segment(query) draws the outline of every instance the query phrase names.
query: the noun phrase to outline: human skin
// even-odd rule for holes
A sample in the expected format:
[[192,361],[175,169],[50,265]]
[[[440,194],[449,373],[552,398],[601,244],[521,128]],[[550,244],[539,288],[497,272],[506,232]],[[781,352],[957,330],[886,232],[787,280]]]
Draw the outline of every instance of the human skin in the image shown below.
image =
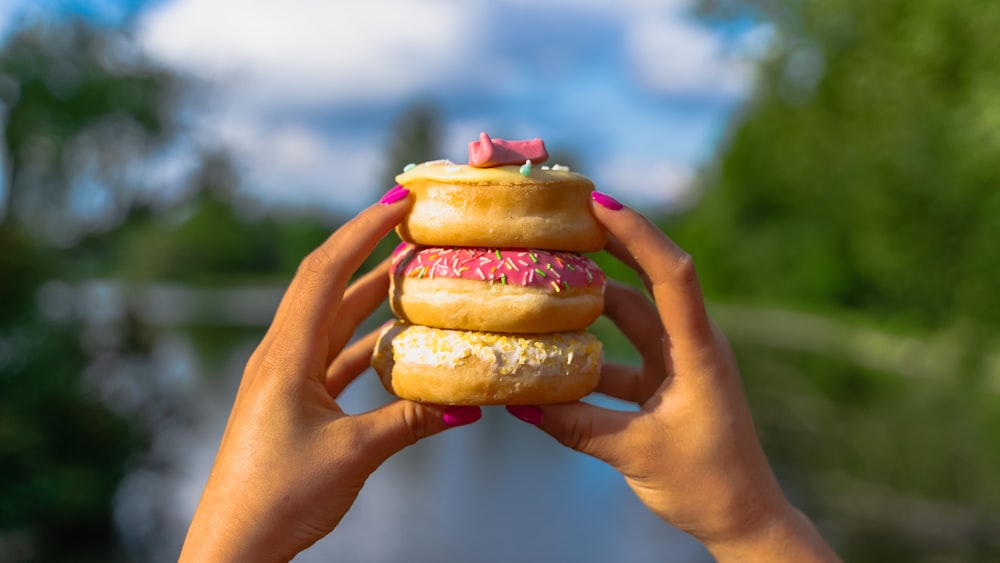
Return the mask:
[[367,367],[374,342],[374,333],[347,345],[358,325],[387,297],[389,264],[385,262],[347,289],[350,278],[379,241],[401,220],[409,206],[406,190],[395,189],[337,231],[302,262],[280,304],[270,328],[248,362],[213,467],[183,547],[179,561],[286,561],[331,531],[351,506],[368,476],[389,456],[421,439],[480,418],[479,407],[446,407],[399,400],[360,415],[348,415],[336,404],[336,396]]
[[603,460],[619,471],[641,501],[664,520],[700,540],[719,562],[827,562],[840,560],[805,516],[787,501],[770,467],[757,436],[732,351],[723,334],[709,318],[691,257],[644,217],[603,194],[595,194],[593,212],[613,236],[607,250],[639,272],[653,301],[639,291],[611,281],[606,294],[605,313],[632,342],[642,357],[641,367],[605,363],[598,392],[637,404],[638,411],[612,410],[580,402],[553,405],[508,407],[515,416],[536,425],[568,447]]
[[[368,476],[389,456],[420,439],[479,419],[479,407],[448,407],[399,400],[366,413],[347,415],[335,399],[368,365],[376,334],[372,333],[347,344],[361,322],[387,297],[388,263],[383,263],[349,287],[347,283],[380,239],[401,221],[409,206],[406,189],[396,188],[345,225],[302,261],[262,342],[248,362],[213,468],[182,549],[180,561],[285,561],[332,531],[350,508]],[[598,392],[639,404],[638,412],[613,411],[582,403],[510,407],[517,417],[537,425],[567,446],[600,458],[619,470],[640,499],[662,519],[700,539],[720,562],[839,561],[808,520],[786,500],[758,442],[730,346],[707,316],[691,258],[640,215],[612,200],[595,197],[594,214],[613,235],[608,250],[640,272],[654,301],[622,284],[609,282],[605,312],[635,345],[643,360],[641,367],[605,364]]]

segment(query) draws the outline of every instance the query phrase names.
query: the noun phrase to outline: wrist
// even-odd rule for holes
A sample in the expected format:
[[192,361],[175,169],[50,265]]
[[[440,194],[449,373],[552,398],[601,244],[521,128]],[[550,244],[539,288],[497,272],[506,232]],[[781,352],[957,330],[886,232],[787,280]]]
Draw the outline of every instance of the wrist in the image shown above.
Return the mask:
[[283,544],[290,538],[277,536],[272,527],[267,524],[272,520],[266,513],[233,491],[223,492],[208,486],[205,491],[193,518],[179,558],[180,563],[189,561],[207,562],[238,561],[251,563],[260,562],[289,561],[297,552]]
[[727,537],[703,542],[718,563],[734,562],[749,563],[761,562],[776,563],[786,562],[805,563],[833,563],[842,561],[827,544],[805,514],[787,503],[782,511],[768,517],[762,517],[736,534]]

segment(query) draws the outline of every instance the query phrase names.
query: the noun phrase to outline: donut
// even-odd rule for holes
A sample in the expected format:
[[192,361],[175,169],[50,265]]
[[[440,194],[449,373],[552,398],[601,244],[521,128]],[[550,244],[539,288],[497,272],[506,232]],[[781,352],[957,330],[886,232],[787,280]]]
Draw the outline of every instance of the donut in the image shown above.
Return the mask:
[[573,401],[591,393],[599,383],[602,358],[602,343],[585,330],[602,313],[606,278],[595,263],[581,253],[602,250],[608,237],[605,230],[591,213],[592,181],[561,166],[540,166],[549,156],[541,139],[518,141],[492,140],[484,133],[469,145],[469,165],[457,165],[444,159],[406,166],[396,180],[409,191],[412,205],[396,230],[404,242],[393,252],[388,302],[399,319],[382,330],[370,361],[386,389],[401,398],[430,403],[461,405],[534,404]]
[[602,313],[606,278],[596,263],[580,253],[531,249],[499,249],[452,247],[417,247],[403,243],[394,252],[391,272],[390,305],[396,316],[411,323],[439,328],[512,333],[541,333],[580,330],[592,324]]
[[395,321],[382,329],[372,357],[372,364],[386,389],[401,398],[427,403],[461,405],[491,405],[534,404],[574,401],[592,392],[599,381],[603,347],[598,339],[586,331],[561,332],[536,335],[515,335],[489,332],[441,329]]
[[607,232],[597,221],[590,210],[590,195],[594,190],[593,181],[562,166],[535,167],[531,164],[493,166],[488,168],[455,164],[445,159],[415,165],[396,177],[396,181],[409,190],[413,201],[411,211],[398,227],[397,232],[402,240],[419,245],[550,249],[580,252],[594,252],[602,249],[607,239]]

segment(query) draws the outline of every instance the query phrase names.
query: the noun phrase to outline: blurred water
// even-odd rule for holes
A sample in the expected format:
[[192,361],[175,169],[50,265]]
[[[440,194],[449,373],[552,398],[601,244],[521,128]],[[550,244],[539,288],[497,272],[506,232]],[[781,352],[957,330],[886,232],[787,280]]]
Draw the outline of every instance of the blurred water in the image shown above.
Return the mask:
[[[354,507],[334,532],[295,559],[304,562],[337,561],[374,562],[405,560],[449,562],[554,561],[703,562],[712,560],[697,542],[654,517],[634,496],[617,473],[600,462],[564,448],[543,433],[496,408],[486,408],[480,422],[424,440],[389,460],[370,478]],[[145,463],[128,477],[118,494],[116,516],[125,539],[136,557],[144,561],[175,561],[186,528],[208,474],[245,360],[254,345],[249,343],[233,352],[224,376],[187,393],[183,415],[166,418],[156,426],[152,449]],[[340,402],[347,412],[361,412],[391,400],[370,370],[344,392]],[[191,363],[182,346],[172,346],[178,362]]]
[[[343,561],[364,563],[404,560],[448,562],[570,561],[583,562],[704,562],[713,560],[698,543],[660,521],[637,500],[618,473],[596,460],[567,449],[537,429],[518,420],[499,407],[487,407],[480,422],[424,440],[393,457],[371,476],[353,508],[334,532],[295,559],[302,562]],[[85,377],[85,387],[114,409],[148,428],[151,445],[120,486],[115,502],[115,519],[121,538],[132,560],[146,562],[175,561],[208,474],[246,362],[280,299],[281,289],[204,291],[177,286],[130,289],[110,281],[96,281],[74,288],[65,284],[51,285],[39,298],[52,317],[76,316],[86,325],[85,338],[94,360]],[[370,369],[344,392],[339,402],[348,414],[366,411],[393,400]],[[125,348],[130,317],[157,330],[150,356],[129,354]],[[190,330],[210,317],[216,324],[214,345],[196,344],[193,334],[205,335],[203,329]],[[387,308],[373,316],[359,334],[374,329],[389,313]],[[237,327],[238,337],[220,341],[220,327]],[[614,406],[613,399],[594,400]],[[599,330],[606,342],[613,336]]]

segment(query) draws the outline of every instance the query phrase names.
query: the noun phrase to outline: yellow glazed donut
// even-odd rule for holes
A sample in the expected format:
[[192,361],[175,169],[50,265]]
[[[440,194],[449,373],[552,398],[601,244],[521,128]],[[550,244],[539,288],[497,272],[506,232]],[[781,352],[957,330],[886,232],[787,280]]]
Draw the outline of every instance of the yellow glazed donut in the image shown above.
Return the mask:
[[448,330],[397,322],[383,328],[371,362],[387,390],[402,398],[438,404],[486,405],[537,404],[574,401],[590,393],[596,386],[600,376],[602,348],[597,338],[585,331],[566,332],[527,336],[474,331]]
[[454,164],[448,161],[435,161],[419,164],[395,178],[397,182],[410,190],[413,202],[411,211],[396,231],[404,241],[422,245],[549,249],[582,252],[601,251],[607,239],[606,231],[595,219],[590,208],[590,195],[594,190],[594,184],[587,178],[559,166],[546,169],[529,165],[527,176],[521,172],[526,165],[506,165],[488,168]]

